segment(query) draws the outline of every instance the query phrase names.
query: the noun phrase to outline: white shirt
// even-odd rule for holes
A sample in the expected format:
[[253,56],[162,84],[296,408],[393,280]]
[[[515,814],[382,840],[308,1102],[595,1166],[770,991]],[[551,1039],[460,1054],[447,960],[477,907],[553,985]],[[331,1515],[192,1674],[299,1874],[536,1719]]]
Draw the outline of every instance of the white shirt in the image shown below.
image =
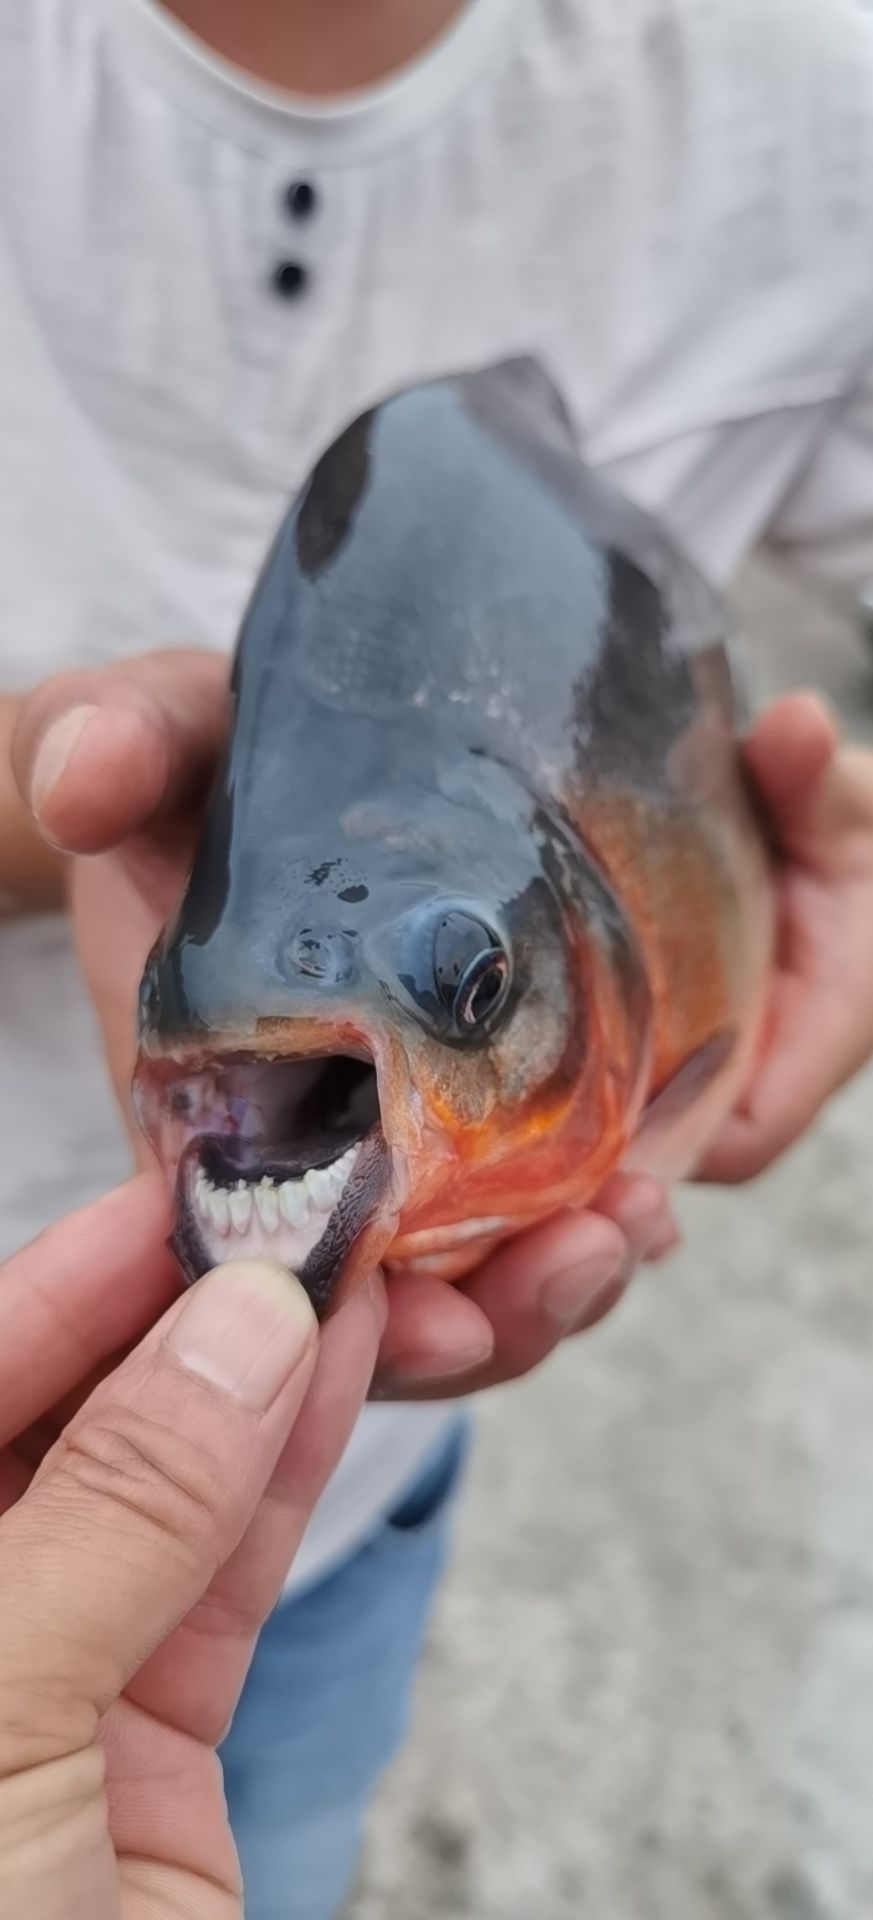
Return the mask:
[[[5,0],[0,16],[0,687],[22,688],[52,670],[184,642],[227,646],[284,503],[320,450],[360,410],[408,381],[520,352],[537,353],[562,386],[586,457],[666,520],[717,583],[765,536],[825,569],[866,578],[873,570],[873,20],[861,0],[474,0],[425,58],[376,91],[320,106],[274,94],[221,65],[147,0]],[[124,1177],[128,1163],[63,925],[37,922],[0,931],[0,1241],[8,1250],[68,1206]],[[311,1527],[291,1583],[312,1580],[365,1536],[414,1475],[448,1416],[444,1407],[369,1407]],[[310,277],[298,298],[280,297],[271,280],[280,261],[301,263]],[[316,209],[305,223],[290,218],[283,195],[301,179],[315,188]]]

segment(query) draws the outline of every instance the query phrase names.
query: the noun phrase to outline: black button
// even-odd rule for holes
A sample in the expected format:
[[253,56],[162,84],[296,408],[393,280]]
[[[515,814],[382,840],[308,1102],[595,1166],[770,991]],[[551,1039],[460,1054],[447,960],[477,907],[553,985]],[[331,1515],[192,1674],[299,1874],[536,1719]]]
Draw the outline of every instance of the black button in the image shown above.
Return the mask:
[[308,219],[315,212],[317,204],[317,194],[312,184],[304,180],[300,180],[291,184],[287,189],[285,195],[285,205],[292,218],[302,221]]
[[295,297],[302,293],[306,286],[308,279],[307,271],[303,264],[297,261],[289,260],[278,263],[273,272],[273,286],[280,295],[287,298]]

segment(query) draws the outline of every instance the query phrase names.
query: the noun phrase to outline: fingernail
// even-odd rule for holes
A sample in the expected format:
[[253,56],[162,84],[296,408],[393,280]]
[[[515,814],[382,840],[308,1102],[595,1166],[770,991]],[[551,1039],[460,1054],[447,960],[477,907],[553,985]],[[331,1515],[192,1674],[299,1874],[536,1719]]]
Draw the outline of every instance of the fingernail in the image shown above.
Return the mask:
[[[640,1257],[646,1244],[662,1233],[667,1212],[664,1193],[654,1181],[644,1176],[608,1182],[602,1196],[604,1217],[612,1222],[632,1246],[636,1256]],[[600,1196],[595,1204],[595,1210],[600,1211]]]
[[60,779],[85,728],[99,710],[94,704],[82,704],[71,709],[56,719],[48,729],[37,752],[31,779],[31,808],[37,816]]
[[386,1393],[401,1393],[423,1386],[433,1386],[444,1380],[455,1385],[459,1378],[477,1371],[492,1359],[494,1351],[494,1342],[482,1342],[478,1347],[473,1347],[449,1360],[447,1356],[417,1355],[401,1356],[386,1369],[379,1369],[379,1391]]
[[663,1220],[665,1208],[662,1196],[643,1192],[630,1192],[622,1196],[618,1210],[623,1228],[632,1230],[640,1236],[644,1236]]
[[283,1268],[261,1261],[229,1262],[197,1283],[166,1338],[166,1343],[184,1367],[235,1398],[265,1412],[311,1348],[317,1329],[312,1305],[299,1282]]
[[650,1259],[650,1250],[670,1245],[669,1237],[676,1232],[673,1222],[666,1218],[663,1203],[654,1206],[641,1204],[637,1207],[628,1206],[621,1212],[620,1223],[636,1260]]
[[540,1304],[544,1313],[552,1322],[563,1330],[570,1328],[591,1308],[596,1300],[615,1279],[621,1263],[613,1249],[589,1257],[555,1273],[544,1284],[540,1293]]
[[571,1325],[562,1329],[565,1338],[588,1330],[608,1314],[620,1301],[636,1271],[636,1262],[633,1254],[629,1253],[615,1269],[610,1278],[589,1297],[582,1311]]

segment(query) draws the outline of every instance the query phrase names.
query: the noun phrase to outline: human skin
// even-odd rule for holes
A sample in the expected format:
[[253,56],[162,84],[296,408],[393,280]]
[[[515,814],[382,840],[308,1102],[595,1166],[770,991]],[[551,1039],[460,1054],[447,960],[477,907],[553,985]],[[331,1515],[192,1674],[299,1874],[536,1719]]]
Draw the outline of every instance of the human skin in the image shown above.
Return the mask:
[[[320,1335],[306,1294],[287,1274],[257,1262],[226,1267],[174,1302],[176,1278],[165,1246],[167,1199],[158,1175],[146,1175],[62,1222],[0,1269],[0,1912],[40,1920],[232,1920],[243,1913],[239,1869],[227,1819],[217,1748],[242,1687],[259,1627],[277,1598],[313,1507],[342,1450],[367,1390],[386,1310],[379,1280],[361,1289]],[[133,1348],[90,1390],[112,1353]]]
[[[68,853],[69,889],[82,967],[101,1020],[109,1064],[120,1100],[126,1102],[134,1056],[133,1009],[142,962],[179,891],[196,830],[198,800],[226,731],[225,663],[209,653],[172,653],[54,678],[23,703],[13,744],[19,791],[46,833]],[[811,694],[785,696],[760,716],[743,752],[774,842],[779,936],[770,985],[766,1040],[738,1107],[701,1169],[704,1177],[732,1183],[754,1177],[801,1136],[825,1103],[873,1052],[873,754],[843,746],[830,711]],[[530,1371],[566,1334],[588,1328],[616,1302],[638,1261],[660,1257],[676,1240],[666,1198],[652,1181],[618,1176],[590,1210],[557,1217],[504,1247],[459,1287],[417,1275],[392,1288],[375,1389],[383,1395],[414,1397],[465,1394]]]

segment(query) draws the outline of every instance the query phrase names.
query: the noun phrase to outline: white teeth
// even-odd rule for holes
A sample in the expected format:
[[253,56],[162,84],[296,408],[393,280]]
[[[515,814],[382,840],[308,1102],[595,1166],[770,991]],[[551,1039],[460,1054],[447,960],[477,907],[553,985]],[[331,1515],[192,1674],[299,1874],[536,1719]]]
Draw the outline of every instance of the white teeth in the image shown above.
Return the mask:
[[337,1161],[325,1168],[310,1170],[305,1177],[305,1184],[318,1210],[333,1210],[344,1190],[356,1158],[356,1148],[351,1148]]
[[331,1170],[334,1180],[337,1184],[337,1191],[338,1195],[344,1190],[357,1158],[357,1147],[352,1147],[336,1162]]
[[241,1236],[247,1235],[251,1227],[271,1235],[278,1230],[281,1220],[297,1231],[308,1229],[319,1214],[329,1214],[335,1209],[345,1189],[357,1156],[356,1145],[329,1167],[310,1169],[301,1179],[284,1181],[279,1187],[266,1176],[255,1186],[240,1180],[232,1190],[214,1186],[201,1167],[197,1168],[194,1180],[194,1203],[201,1220],[225,1239],[232,1231]]
[[305,1176],[305,1185],[316,1207],[321,1211],[332,1208],[335,1201],[335,1186],[331,1169],[311,1169]]
[[267,1232],[275,1232],[279,1223],[279,1200],[275,1186],[270,1182],[263,1180],[255,1191],[255,1203],[261,1220]]
[[279,1205],[282,1216],[291,1227],[301,1229],[308,1224],[310,1212],[309,1199],[303,1181],[286,1181],[279,1187]]
[[219,1188],[207,1196],[207,1202],[212,1222],[219,1234],[224,1238],[229,1234],[231,1222],[231,1215],[228,1197],[225,1191]]
[[251,1222],[253,1207],[253,1198],[251,1189],[240,1182],[236,1189],[229,1193],[229,1207],[231,1221],[235,1230],[239,1233],[245,1233],[248,1229]]

